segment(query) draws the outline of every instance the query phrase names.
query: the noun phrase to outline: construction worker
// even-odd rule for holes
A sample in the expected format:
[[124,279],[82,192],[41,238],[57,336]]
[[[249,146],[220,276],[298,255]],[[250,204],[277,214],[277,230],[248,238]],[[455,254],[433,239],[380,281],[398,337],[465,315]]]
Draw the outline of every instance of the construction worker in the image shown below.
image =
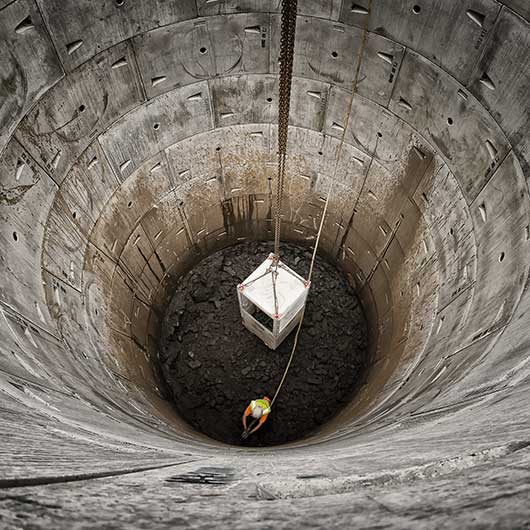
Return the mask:
[[[260,428],[266,420],[271,410],[270,405],[271,401],[269,397],[265,396],[261,399],[253,400],[245,410],[242,419],[242,421],[244,428],[243,438],[246,438]],[[247,418],[251,415],[255,420],[259,420],[256,426],[252,430],[248,431],[247,422]]]

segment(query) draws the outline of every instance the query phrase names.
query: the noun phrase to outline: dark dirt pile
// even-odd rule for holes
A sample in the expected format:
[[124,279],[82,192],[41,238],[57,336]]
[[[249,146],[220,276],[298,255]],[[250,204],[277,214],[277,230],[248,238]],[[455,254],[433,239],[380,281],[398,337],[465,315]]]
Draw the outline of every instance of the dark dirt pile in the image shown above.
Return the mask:
[[[268,395],[272,398],[282,376],[292,348],[294,333],[289,336],[276,351],[269,350],[259,339],[242,326],[236,288],[271,252],[271,243],[251,242],[234,246],[207,257],[181,280],[164,319],[160,348],[161,369],[179,414],[198,430],[213,438],[230,444],[260,446],[279,444],[298,439],[312,431],[335,415],[350,399],[360,374],[366,351],[366,324],[358,299],[343,276],[331,265],[322,259],[316,261],[304,322],[294,360],[278,399],[265,425],[245,442],[241,440],[241,416],[250,400]],[[312,253],[302,247],[282,245],[282,260],[303,276],[307,274]]]

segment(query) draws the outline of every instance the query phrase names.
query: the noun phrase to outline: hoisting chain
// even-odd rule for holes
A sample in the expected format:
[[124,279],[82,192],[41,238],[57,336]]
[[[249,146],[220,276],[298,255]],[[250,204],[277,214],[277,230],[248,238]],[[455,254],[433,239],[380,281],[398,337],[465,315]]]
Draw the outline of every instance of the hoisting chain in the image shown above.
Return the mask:
[[295,36],[297,9],[297,0],[282,0],[280,48],[279,59],[279,92],[278,115],[278,170],[276,186],[275,225],[274,260],[275,264],[279,262],[282,205],[284,186],[287,146],[291,91]]

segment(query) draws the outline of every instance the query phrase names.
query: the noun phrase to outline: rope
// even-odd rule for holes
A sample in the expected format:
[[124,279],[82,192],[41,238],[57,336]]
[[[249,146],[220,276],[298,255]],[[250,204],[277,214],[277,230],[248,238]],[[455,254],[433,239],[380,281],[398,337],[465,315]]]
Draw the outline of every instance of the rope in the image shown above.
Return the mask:
[[[318,247],[323,227],[329,204],[329,200],[335,184],[338,167],[347,130],[350,120],[354,97],[357,90],[359,75],[367,37],[370,14],[371,14],[372,0],[370,0],[367,8],[368,12],[363,29],[363,33],[358,55],[357,65],[352,85],[352,89],[340,142],[337,148],[334,169],[328,190],[317,236],[314,247],[307,280],[310,283],[313,271]],[[282,377],[270,405],[271,409],[279,394],[291,366],[298,343],[299,334],[304,320],[306,306],[304,305],[299,323],[298,324],[290,356]]]
[[279,316],[279,305],[277,295],[276,282],[276,278],[278,274],[277,269],[276,269],[271,272],[272,276],[273,291],[274,301],[275,316]]
[[[305,303],[297,328],[292,349],[288,363],[285,369],[281,380],[278,386],[270,405],[272,409],[272,406],[275,402],[284,382],[292,362],[297,346],[300,332],[303,322],[305,314]],[[328,204],[328,199],[326,202],[320,224],[314,248],[309,272],[307,281],[310,282],[316,257],[316,253],[323,227]]]

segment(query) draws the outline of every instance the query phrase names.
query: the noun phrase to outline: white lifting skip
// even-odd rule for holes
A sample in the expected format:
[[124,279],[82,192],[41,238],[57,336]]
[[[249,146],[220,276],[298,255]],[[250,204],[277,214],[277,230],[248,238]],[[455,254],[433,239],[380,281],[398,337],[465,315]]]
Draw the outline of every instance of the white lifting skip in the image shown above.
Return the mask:
[[241,314],[244,326],[250,331],[256,335],[271,349],[275,350],[289,334],[299,322],[302,316],[311,283],[303,278],[278,259],[276,263],[272,252],[268,257],[245,281],[238,285],[238,296]]

